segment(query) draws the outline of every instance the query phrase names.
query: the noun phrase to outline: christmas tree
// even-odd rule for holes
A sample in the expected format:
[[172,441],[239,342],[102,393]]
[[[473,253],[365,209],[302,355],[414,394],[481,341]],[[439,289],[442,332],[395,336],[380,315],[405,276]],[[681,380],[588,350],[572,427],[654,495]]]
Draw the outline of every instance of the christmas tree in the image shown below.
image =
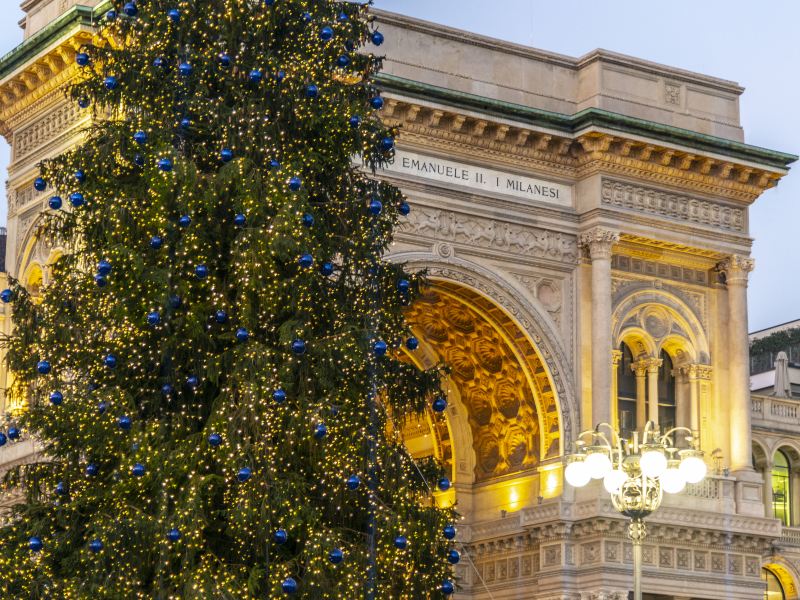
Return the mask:
[[451,563],[458,563],[452,510],[437,507],[432,491],[450,484],[433,462],[415,462],[401,444],[402,421],[444,407],[439,369],[423,373],[401,358],[417,346],[402,312],[420,291],[420,277],[382,259],[397,223],[410,210],[399,191],[375,175],[393,155],[395,133],[378,119],[383,100],[373,81],[382,61],[371,53],[384,41],[364,5],[322,0],[140,0],[118,5],[106,14],[95,41],[76,54],[80,74],[68,96],[95,116],[79,147],[44,164],[34,186],[49,193],[49,213],[39,234],[65,248],[39,298],[15,284],[1,296],[13,306],[14,333],[6,342],[15,381],[8,394],[27,403],[18,423],[44,446],[41,460],[12,472],[7,481],[24,495],[0,533],[0,581],[5,596],[19,598],[266,598],[294,594],[304,598],[424,598],[452,594]]

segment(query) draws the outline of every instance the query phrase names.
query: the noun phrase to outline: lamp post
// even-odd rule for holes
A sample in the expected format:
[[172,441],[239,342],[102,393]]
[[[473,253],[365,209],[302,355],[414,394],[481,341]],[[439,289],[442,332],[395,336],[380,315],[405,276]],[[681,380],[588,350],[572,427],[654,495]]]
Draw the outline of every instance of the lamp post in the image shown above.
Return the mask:
[[[664,492],[675,494],[680,493],[688,483],[698,483],[705,477],[707,469],[699,443],[688,428],[678,426],[661,435],[656,425],[650,420],[641,435],[634,431],[629,439],[625,439],[608,423],[600,423],[595,429],[582,432],[575,443],[575,452],[566,457],[565,480],[576,488],[585,486],[593,479],[601,479],[615,509],[630,519],[629,532],[633,548],[634,576],[634,600],[641,600],[642,543],[647,534],[644,519],[661,506]],[[675,446],[675,433],[684,432],[687,447],[680,449]],[[608,429],[608,436],[602,429]]]

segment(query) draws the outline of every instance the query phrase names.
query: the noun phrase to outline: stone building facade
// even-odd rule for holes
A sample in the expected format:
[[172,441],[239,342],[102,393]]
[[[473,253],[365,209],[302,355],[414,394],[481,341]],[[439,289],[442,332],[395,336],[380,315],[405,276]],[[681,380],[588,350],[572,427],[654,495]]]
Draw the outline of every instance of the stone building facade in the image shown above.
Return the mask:
[[[640,427],[657,411],[660,423],[676,423],[697,431],[709,458],[710,477],[669,500],[649,521],[650,534],[644,549],[644,590],[651,598],[740,600],[764,598],[764,576],[782,581],[784,598],[798,598],[800,560],[790,550],[800,534],[774,517],[765,493],[763,470],[754,468],[751,431],[761,417],[753,411],[749,389],[746,289],[751,269],[748,207],[786,174],[794,156],[746,145],[739,119],[740,87],[735,83],[598,50],[577,59],[520,46],[392,14],[378,13],[387,61],[380,81],[386,100],[384,119],[403,128],[396,160],[383,174],[405,190],[413,209],[391,250],[391,258],[428,271],[432,289],[408,312],[422,347],[410,359],[424,365],[444,361],[450,365],[450,405],[445,413],[408,426],[405,439],[414,453],[435,455],[449,468],[455,487],[440,500],[458,502],[465,559],[458,568],[461,599],[623,599],[631,588],[631,548],[624,524],[599,484],[577,491],[562,484],[563,458],[580,432],[604,421],[626,430]],[[61,89],[75,74],[74,55],[107,7],[97,0],[25,0],[24,43],[0,61],[0,133],[13,145],[9,174],[7,271],[33,288],[48,283],[48,266],[60,253],[53,243],[35,234],[47,198],[32,189],[37,163],[74,145],[88,117],[66,100]],[[37,449],[29,439],[0,451],[2,464],[23,460]]]

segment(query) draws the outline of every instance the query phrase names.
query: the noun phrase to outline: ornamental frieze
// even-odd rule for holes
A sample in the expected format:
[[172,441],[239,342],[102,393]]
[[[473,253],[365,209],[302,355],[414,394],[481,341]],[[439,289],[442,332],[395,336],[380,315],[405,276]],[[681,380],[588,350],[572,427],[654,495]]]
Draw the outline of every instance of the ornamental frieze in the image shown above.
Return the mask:
[[716,228],[739,233],[747,233],[746,210],[724,204],[699,199],[688,196],[611,180],[603,179],[602,186],[602,204],[633,211]]
[[18,161],[32,152],[36,149],[55,138],[74,124],[78,122],[81,116],[79,109],[74,101],[63,104],[29,126],[14,134],[13,141],[14,160]]
[[444,211],[427,207],[416,206],[399,229],[398,237],[412,235],[414,240],[424,238],[454,242],[474,247],[494,249],[535,258],[547,259],[572,265],[577,264],[578,254],[578,246],[575,236],[533,227],[525,227],[490,219],[449,211]]

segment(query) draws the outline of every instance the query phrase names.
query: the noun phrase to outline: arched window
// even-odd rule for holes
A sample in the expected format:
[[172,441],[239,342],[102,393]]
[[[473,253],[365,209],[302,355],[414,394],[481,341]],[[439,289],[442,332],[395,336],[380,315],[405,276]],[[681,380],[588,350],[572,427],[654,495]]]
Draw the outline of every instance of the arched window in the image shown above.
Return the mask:
[[785,600],[786,598],[783,588],[777,575],[770,570],[763,567],[762,572],[762,579],[765,583],[765,588],[763,599],[766,600]]
[[791,493],[790,464],[787,456],[783,451],[779,450],[774,454],[772,473],[772,493],[773,513],[774,517],[779,519],[788,527],[791,523]]
[[659,371],[658,382],[658,401],[659,399],[658,421],[662,431],[675,427],[676,423],[676,391],[675,378],[673,374],[673,364],[669,354],[662,350],[659,357],[662,361]]
[[636,377],[632,367],[634,360],[632,352],[626,344],[622,343],[620,349],[622,355],[618,365],[617,379],[618,389],[618,409],[619,429],[623,436],[627,438],[636,429],[637,423],[637,394]]

